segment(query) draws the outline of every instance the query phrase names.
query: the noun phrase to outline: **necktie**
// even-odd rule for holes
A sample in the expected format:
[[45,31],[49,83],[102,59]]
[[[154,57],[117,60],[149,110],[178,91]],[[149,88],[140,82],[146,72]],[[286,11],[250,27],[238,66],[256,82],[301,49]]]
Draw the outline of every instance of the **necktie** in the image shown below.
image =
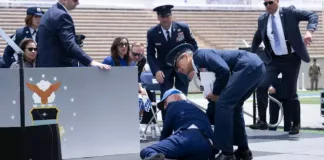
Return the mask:
[[34,39],[37,43],[37,31],[35,29],[33,33],[32,34],[32,38],[35,34],[35,39]]
[[167,40],[168,42],[171,38],[170,33],[167,29],[166,34],[167,32]]
[[277,54],[281,52],[281,47],[279,38],[279,34],[277,28],[275,20],[275,16],[272,15],[271,17],[272,21],[272,30],[274,38],[275,44],[275,49],[274,49]]

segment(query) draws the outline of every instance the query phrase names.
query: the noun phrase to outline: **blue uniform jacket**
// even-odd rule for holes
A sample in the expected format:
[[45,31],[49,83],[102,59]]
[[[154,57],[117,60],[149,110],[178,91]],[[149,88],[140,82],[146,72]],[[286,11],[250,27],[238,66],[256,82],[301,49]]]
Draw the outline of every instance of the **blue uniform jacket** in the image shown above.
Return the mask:
[[[165,59],[168,53],[174,48],[179,45],[184,43],[188,43],[194,46],[195,50],[196,49],[198,48],[197,43],[192,34],[187,24],[178,22],[172,22],[172,26],[171,41],[167,41],[164,34],[160,24],[157,25],[149,29],[147,33],[147,57],[148,63],[154,76],[157,71],[162,70],[167,78],[169,76],[168,75],[172,73],[173,69],[172,67],[167,66]],[[157,58],[156,56],[157,53]]]
[[229,80],[230,74],[243,69],[248,72],[251,72],[258,67],[264,63],[256,54],[241,50],[226,50],[204,49],[199,49],[193,54],[193,58],[194,64],[200,72],[205,71],[214,72],[216,79],[214,83],[213,94],[216,95],[220,95],[220,94],[227,84]]
[[[17,29],[14,35],[11,36],[12,40],[19,46],[19,44],[23,39],[28,38],[32,38],[32,36],[30,32],[30,28],[28,27],[24,27]],[[15,52],[9,45],[5,48],[3,56],[3,61],[5,62],[5,66],[8,67],[10,67],[11,64],[16,61],[13,56]]]
[[75,37],[75,27],[72,18],[68,12],[64,8],[60,3],[56,3],[42,16],[40,24],[38,30],[38,52],[36,64],[36,67],[74,67],[78,66],[78,60],[84,66],[89,66],[92,60],[80,47],[76,42]]
[[187,101],[183,100],[182,101],[172,102],[169,103],[167,108],[166,111],[166,116],[165,120],[163,124],[163,131],[162,129],[160,140],[162,140],[172,135],[173,130],[175,132],[179,130],[186,129],[193,124],[195,124],[198,128],[206,133],[206,134],[213,142],[215,145],[215,141],[211,125],[207,116],[204,112],[193,104]]

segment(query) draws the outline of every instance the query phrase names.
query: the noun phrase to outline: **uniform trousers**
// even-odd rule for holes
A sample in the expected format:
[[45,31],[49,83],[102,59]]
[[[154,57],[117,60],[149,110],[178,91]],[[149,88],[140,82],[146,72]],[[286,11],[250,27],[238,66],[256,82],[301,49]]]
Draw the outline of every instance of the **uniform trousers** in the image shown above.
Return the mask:
[[187,160],[208,160],[212,154],[212,147],[210,143],[207,138],[203,135],[199,129],[188,129],[183,131],[179,131],[167,138],[158,142],[159,143],[153,144],[153,145],[143,149],[140,153],[140,155],[142,159],[153,156],[154,155],[159,153],[163,153],[168,159]]
[[245,129],[245,123],[243,115],[243,105],[246,99],[250,97],[257,87],[265,75],[266,71],[265,65],[263,64],[255,69],[253,69],[249,66],[238,68],[234,70],[228,82],[226,87],[220,95],[218,101],[216,102],[214,122],[214,134],[216,139],[215,143],[215,148],[225,152],[233,152],[233,145],[246,148],[248,147],[247,137]]

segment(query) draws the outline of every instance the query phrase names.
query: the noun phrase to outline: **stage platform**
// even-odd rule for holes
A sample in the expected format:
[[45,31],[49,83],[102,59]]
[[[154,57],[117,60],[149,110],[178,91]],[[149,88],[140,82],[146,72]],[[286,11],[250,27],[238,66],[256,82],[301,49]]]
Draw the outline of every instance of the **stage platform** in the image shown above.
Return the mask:
[[[324,140],[324,134],[301,133],[297,135],[291,136],[284,132],[274,131],[267,131],[253,130],[247,129],[247,133],[249,138],[249,143],[250,147],[253,152],[254,160],[287,160],[291,159],[296,160],[324,160],[324,146],[323,148]],[[127,155],[118,155],[112,156],[96,157],[77,159],[72,160],[141,160],[138,154],[129,154]],[[141,143],[141,149],[147,146],[157,142],[153,142]]]

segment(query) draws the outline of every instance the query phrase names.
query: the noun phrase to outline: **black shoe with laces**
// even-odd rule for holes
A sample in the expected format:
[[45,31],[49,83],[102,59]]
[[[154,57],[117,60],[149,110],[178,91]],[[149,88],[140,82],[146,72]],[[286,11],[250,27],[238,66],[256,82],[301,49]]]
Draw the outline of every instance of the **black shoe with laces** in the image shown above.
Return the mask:
[[268,124],[267,123],[262,121],[258,121],[256,124],[248,126],[252,129],[257,130],[267,130],[268,128]]
[[245,151],[236,149],[234,153],[236,160],[252,160],[253,158],[251,150],[247,150]]
[[236,160],[234,155],[228,156],[223,154],[223,153],[219,153],[221,154],[218,154],[214,160]]

